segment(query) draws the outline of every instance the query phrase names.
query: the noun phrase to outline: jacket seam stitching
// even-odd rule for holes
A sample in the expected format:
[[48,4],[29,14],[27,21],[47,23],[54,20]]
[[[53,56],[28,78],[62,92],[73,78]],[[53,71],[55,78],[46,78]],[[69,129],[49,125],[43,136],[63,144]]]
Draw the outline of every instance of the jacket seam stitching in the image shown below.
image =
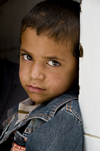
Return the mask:
[[[34,130],[27,128],[26,129],[33,132]],[[27,132],[25,131],[24,131],[25,133]]]
[[[42,113],[38,113],[31,115],[28,117],[29,118],[33,117],[34,115],[43,115],[45,120],[45,117],[50,118],[51,114],[53,113],[53,116],[54,116],[54,113],[53,112],[54,112],[55,109],[60,105],[63,105],[64,101],[65,103],[68,103],[69,101],[71,101],[71,100],[76,100],[77,99],[77,97],[74,97],[74,98],[70,98],[63,101],[58,104],[52,109],[51,112],[49,113],[49,115],[46,115]],[[70,105],[70,111],[73,112],[71,111],[71,105]],[[18,111],[14,113],[17,114],[18,113]],[[12,117],[8,118],[9,119]],[[75,112],[75,111],[73,110]],[[66,101],[67,100],[67,101]],[[9,121],[10,121],[10,120]],[[7,123],[8,123],[8,122]]]
[[35,130],[30,130],[31,132],[27,132],[25,131],[23,132],[29,134],[34,131]]
[[74,110],[70,111],[71,110],[67,108],[66,111],[69,111],[71,113],[78,119],[82,122],[82,119],[80,115],[76,112]]
[[78,116],[81,121],[81,116],[75,111],[73,110]]
[[44,121],[36,128],[38,129],[44,122]]
[[56,108],[60,105],[61,105],[65,102],[67,103],[69,101],[77,99],[77,97],[73,97],[75,98],[68,99],[67,102],[66,101],[67,100],[65,100],[61,102],[53,108],[50,114],[49,113],[49,117],[50,117],[53,111],[54,109],[55,111],[55,107]]
[[9,117],[8,116],[8,120],[7,118],[3,123],[3,127],[5,127],[8,123],[9,125],[10,120],[11,122],[12,117],[16,115],[17,114],[19,113],[17,112],[15,112],[15,114]]
[[60,105],[62,105],[65,101],[66,103],[72,100],[74,100],[78,98],[76,97],[72,98],[67,100],[68,101],[65,100],[56,105],[52,110],[49,115],[46,115],[42,113],[37,113],[29,116],[29,118],[30,118],[35,115],[43,115],[48,118],[50,118],[50,117],[52,113],[55,109],[56,108]]

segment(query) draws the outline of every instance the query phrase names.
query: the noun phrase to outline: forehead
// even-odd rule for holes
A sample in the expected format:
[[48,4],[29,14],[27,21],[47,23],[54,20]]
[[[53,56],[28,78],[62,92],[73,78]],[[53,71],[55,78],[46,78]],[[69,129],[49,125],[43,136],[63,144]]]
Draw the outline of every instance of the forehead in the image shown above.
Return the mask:
[[67,44],[66,44],[61,41],[57,42],[52,38],[48,38],[46,35],[46,33],[42,33],[41,35],[37,35],[36,31],[35,29],[27,28],[26,29],[22,34],[21,37],[21,49],[24,49],[30,52],[33,52],[35,49],[35,51],[38,50],[36,51],[42,50],[40,51],[41,53],[44,52],[46,56],[46,54],[52,54],[64,56],[68,56],[68,54],[73,55],[71,50],[70,43],[69,41]]

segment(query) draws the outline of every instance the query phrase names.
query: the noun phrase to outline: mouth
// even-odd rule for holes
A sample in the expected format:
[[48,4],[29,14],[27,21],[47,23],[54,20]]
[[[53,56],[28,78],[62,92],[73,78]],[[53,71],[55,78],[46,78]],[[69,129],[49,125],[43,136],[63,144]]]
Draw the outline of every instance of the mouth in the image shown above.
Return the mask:
[[45,91],[45,89],[39,88],[41,87],[31,85],[27,85],[27,87],[28,91],[36,93],[41,93]]

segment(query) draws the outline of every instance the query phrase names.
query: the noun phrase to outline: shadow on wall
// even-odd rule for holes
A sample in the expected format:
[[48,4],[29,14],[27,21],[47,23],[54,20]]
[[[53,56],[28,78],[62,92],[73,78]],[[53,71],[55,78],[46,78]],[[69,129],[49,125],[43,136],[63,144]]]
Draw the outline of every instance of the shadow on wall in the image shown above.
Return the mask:
[[18,63],[19,61],[19,57],[20,39],[20,26],[22,18],[23,18],[31,8],[39,2],[42,0],[16,0],[18,1],[10,0],[0,0],[0,58],[3,58],[8,60],[14,62]]

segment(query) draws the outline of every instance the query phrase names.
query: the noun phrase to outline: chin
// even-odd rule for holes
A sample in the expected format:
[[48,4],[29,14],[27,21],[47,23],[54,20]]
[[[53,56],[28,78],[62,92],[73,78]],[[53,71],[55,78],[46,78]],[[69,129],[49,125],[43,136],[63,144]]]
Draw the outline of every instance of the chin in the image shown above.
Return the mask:
[[34,96],[29,96],[31,100],[35,102],[35,104],[40,104],[44,102],[46,101],[40,97],[42,96],[38,96],[34,97],[36,96],[32,97]]

